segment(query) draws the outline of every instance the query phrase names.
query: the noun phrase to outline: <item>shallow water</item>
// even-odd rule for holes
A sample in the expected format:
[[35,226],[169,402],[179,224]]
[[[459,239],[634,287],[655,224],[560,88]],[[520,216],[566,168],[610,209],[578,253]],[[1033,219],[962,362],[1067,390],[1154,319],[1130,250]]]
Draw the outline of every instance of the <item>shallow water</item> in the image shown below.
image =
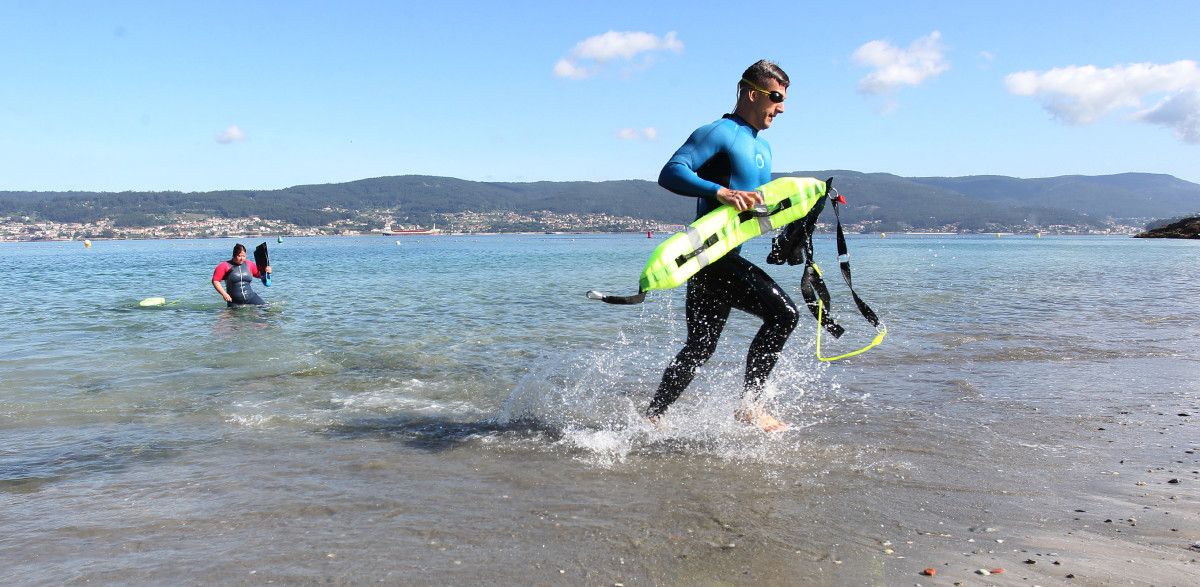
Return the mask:
[[[0,528],[0,582],[11,583],[386,582],[408,584],[694,584],[888,581],[912,576],[904,561],[879,555],[882,542],[934,540],[988,526],[1031,531],[1061,522],[1077,503],[1102,495],[1114,454],[1149,455],[1197,442],[1195,419],[1177,415],[1200,411],[1198,243],[1117,238],[851,237],[855,287],[889,325],[884,345],[854,359],[826,365],[814,359],[814,321],[804,317],[768,387],[772,403],[793,429],[765,436],[733,421],[746,345],[758,325],[735,312],[717,353],[669,414],[667,431],[652,430],[637,416],[684,337],[682,291],[652,293],[642,307],[609,306],[584,299],[586,289],[633,294],[638,270],[655,243],[642,236],[539,235],[292,239],[272,244],[273,286],[255,285],[270,307],[227,310],[208,282],[212,269],[232,249],[233,240],[1,244],[0,259],[7,268],[0,338]],[[844,342],[823,338],[826,355],[866,343],[874,333],[855,313],[837,274],[830,237],[815,243],[847,332]],[[768,268],[798,298],[799,269]],[[743,252],[758,263],[767,243],[754,241]],[[139,299],[167,297],[167,306],[140,309]]]

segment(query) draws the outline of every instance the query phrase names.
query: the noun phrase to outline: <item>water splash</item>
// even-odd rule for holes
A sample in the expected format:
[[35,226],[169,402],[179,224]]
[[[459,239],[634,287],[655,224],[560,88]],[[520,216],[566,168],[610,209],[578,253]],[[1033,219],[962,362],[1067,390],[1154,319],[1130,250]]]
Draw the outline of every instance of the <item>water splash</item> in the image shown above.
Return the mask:
[[[806,354],[785,351],[762,397],[772,411],[791,424],[789,432],[766,434],[733,418],[741,400],[744,359],[731,343],[698,372],[696,379],[657,427],[641,415],[657,386],[671,350],[645,336],[637,337],[623,331],[617,340],[601,348],[542,356],[516,386],[494,419],[499,426],[530,425],[553,432],[554,445],[581,460],[602,467],[612,467],[638,455],[686,459],[711,458],[733,462],[783,464],[808,453],[803,431],[824,421],[826,413],[841,401],[838,387],[822,379],[825,367]],[[744,339],[739,333],[729,335],[740,342]]]

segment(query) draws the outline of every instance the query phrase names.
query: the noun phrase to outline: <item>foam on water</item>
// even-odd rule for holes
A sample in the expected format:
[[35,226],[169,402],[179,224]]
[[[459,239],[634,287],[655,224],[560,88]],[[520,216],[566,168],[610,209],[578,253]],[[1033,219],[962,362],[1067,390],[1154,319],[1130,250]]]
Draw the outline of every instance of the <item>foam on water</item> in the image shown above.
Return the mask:
[[826,412],[844,401],[839,386],[822,378],[826,367],[806,354],[803,342],[785,350],[761,398],[775,414],[791,425],[789,431],[767,434],[732,417],[740,406],[743,381],[744,347],[750,339],[736,329],[726,335],[730,340],[707,365],[700,368],[694,381],[667,413],[660,426],[653,425],[641,415],[678,340],[657,341],[648,327],[638,336],[639,324],[658,323],[670,316],[654,311],[642,315],[639,323],[623,329],[616,341],[601,348],[546,356],[539,359],[504,402],[494,421],[503,426],[532,423],[537,428],[553,431],[554,446],[594,465],[605,467],[625,462],[633,455],[672,455],[682,458],[713,458],[733,462],[782,463],[794,458],[808,448],[802,442],[804,430],[823,421]]

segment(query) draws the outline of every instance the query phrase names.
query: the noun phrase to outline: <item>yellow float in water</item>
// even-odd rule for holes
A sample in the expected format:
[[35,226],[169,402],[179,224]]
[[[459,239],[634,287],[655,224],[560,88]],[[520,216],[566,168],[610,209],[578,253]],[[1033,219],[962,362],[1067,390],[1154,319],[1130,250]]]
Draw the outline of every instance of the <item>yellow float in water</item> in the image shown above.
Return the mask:
[[90,240],[86,240],[86,238],[83,242],[85,248],[91,248],[92,246],[92,244]]
[[166,301],[164,297],[150,297],[144,299],[140,301],[138,305],[142,307],[149,307],[165,305]]

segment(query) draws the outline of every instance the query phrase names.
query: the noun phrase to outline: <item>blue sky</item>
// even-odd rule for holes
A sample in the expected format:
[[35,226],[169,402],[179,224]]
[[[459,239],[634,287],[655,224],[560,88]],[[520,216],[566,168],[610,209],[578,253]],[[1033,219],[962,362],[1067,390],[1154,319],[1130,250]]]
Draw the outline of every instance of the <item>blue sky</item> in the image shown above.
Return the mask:
[[1165,173],[1200,183],[1200,2],[781,2],[756,5],[725,2],[443,2],[3,1],[0,14],[0,190],[163,190],[264,189],[404,174],[444,175],[484,181],[651,179],[691,130],[732,109],[735,84],[743,68],[763,56],[779,62],[792,78],[787,110],[764,135],[773,146],[775,171],[845,169],[913,176],[992,174],[1031,177],[1135,171]]

